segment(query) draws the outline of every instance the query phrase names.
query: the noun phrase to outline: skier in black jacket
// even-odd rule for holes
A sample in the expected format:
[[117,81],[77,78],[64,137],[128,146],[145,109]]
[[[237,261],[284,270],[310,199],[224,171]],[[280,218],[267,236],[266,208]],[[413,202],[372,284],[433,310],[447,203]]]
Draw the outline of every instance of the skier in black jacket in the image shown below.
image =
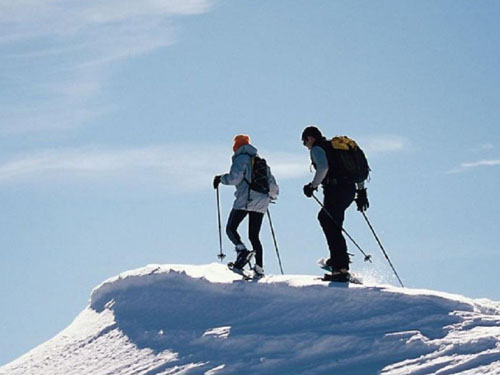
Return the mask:
[[[317,188],[322,184],[324,195],[324,206],[318,214],[318,219],[326,237],[331,257],[325,263],[332,268],[332,280],[339,281],[349,281],[349,258],[346,241],[343,235],[342,230],[346,210],[355,199],[359,211],[365,211],[369,206],[365,187],[363,182],[356,184],[339,181],[335,176],[332,166],[331,149],[331,142],[326,139],[318,128],[314,126],[308,126],[302,133],[302,144],[309,149],[312,163],[316,171],[312,181],[303,187],[304,194],[309,198]],[[333,217],[335,224],[329,214]]]

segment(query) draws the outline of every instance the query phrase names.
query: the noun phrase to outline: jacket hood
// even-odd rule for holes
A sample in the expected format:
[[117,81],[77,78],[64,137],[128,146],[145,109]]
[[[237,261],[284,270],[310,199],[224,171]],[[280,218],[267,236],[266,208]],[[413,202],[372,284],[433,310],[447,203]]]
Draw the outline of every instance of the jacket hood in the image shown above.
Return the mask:
[[249,144],[245,145],[244,145],[237,149],[235,153],[234,152],[234,156],[237,156],[241,154],[250,154],[248,155],[253,156],[257,155],[257,150],[253,145]]

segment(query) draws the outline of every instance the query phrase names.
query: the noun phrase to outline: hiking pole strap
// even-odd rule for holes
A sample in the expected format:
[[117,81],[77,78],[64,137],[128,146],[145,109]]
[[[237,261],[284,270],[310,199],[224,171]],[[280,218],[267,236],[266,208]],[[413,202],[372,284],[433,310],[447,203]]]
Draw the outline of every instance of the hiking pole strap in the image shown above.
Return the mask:
[[268,208],[267,213],[270,225],[270,227],[274,243],[276,251],[279,264],[280,268],[281,274],[284,275],[284,273],[280,256],[277,243],[275,234],[274,230],[270,213],[269,209]]
[[364,211],[361,211],[362,214],[370,229],[376,240],[384,255],[402,287],[404,288],[403,282],[401,280],[386,252],[373,227],[367,217]]
[[331,213],[330,213],[316,196],[313,192],[312,196],[316,201],[319,204],[329,217],[336,226],[341,229],[341,230],[350,240],[357,248],[363,255],[365,257],[364,260],[369,262],[372,263],[371,256],[371,255],[365,253],[362,249],[348,232],[341,226],[335,221]]
[[218,185],[216,191],[217,201],[218,221],[219,240],[220,252],[218,255],[218,257],[221,261],[222,262],[226,255],[223,253],[222,244],[222,233],[221,216],[220,203],[219,188]]

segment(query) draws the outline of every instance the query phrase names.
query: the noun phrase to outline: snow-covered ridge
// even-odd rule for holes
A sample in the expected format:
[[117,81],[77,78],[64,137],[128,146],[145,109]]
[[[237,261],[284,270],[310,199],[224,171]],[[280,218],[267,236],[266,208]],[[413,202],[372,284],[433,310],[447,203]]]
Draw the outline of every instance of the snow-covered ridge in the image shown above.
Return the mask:
[[434,291],[396,288],[386,285],[348,285],[322,282],[313,276],[288,275],[284,276],[268,276],[256,282],[246,282],[219,263],[200,266],[176,265],[153,265],[123,273],[106,281],[92,291],[89,305],[68,328],[49,341],[0,369],[1,375],[32,374],[52,375],[65,374],[140,374],[144,375],[189,374],[432,374],[500,374],[500,306],[497,302],[473,299]]

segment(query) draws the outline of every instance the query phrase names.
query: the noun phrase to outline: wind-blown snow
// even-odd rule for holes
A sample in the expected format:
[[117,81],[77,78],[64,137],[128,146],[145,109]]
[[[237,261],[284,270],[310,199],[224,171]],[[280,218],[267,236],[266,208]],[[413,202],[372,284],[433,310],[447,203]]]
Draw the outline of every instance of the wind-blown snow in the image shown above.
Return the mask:
[[475,374],[500,375],[500,304],[489,300],[474,300],[460,296],[424,290],[404,289],[383,285],[349,285],[323,282],[312,276],[268,276],[256,282],[246,282],[222,265],[212,264],[204,266],[154,265],[124,273],[105,282],[93,290],[89,306],[60,334],[0,369],[1,375],[51,375],[90,374],[95,375],[240,374],[386,374]]

